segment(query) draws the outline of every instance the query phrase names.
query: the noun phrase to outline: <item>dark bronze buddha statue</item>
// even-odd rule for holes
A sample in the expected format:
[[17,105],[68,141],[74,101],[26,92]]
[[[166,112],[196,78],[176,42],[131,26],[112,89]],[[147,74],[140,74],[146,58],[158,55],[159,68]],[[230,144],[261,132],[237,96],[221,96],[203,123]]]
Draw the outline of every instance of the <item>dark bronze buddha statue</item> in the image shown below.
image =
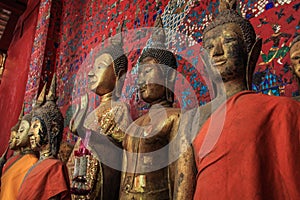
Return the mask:
[[[160,17],[158,17],[156,23],[157,30],[153,33],[151,44],[143,50],[141,57],[139,58],[138,73],[138,84],[141,98],[151,105],[149,112],[135,120],[128,128],[123,143],[124,152],[123,161],[123,168],[120,195],[120,200],[135,199],[143,199],[147,200],[164,199],[192,199],[194,188],[194,177],[193,168],[186,164],[193,159],[191,148],[186,142],[185,138],[178,135],[178,131],[181,115],[181,110],[177,108],[173,108],[174,96],[173,92],[176,78],[177,61],[173,53],[165,49],[164,41],[165,37]],[[183,149],[182,146],[188,146]]]
[[55,87],[56,78],[54,74],[51,85],[44,104],[40,104],[33,109],[31,124],[30,131],[29,129],[30,144],[32,149],[39,152],[40,156],[39,161],[29,169],[23,181],[18,194],[18,199],[70,199],[70,187],[67,169],[63,162],[57,159],[60,143],[62,139],[63,129],[63,116],[56,104]]

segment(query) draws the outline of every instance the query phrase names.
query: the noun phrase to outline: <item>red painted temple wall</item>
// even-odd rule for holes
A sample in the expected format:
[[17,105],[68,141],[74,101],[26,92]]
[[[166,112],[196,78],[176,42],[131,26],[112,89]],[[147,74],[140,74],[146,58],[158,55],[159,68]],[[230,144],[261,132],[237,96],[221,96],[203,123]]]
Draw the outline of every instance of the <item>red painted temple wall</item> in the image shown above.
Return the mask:
[[17,26],[14,33],[13,39],[7,52],[8,56],[5,64],[5,68],[0,86],[0,137],[1,135],[0,144],[0,153],[2,153],[7,146],[9,138],[10,132],[11,127],[15,125],[18,119],[22,106],[24,99],[27,77],[29,69],[30,57],[31,56],[33,43],[38,13],[38,1],[34,0],[29,0],[28,4],[27,9],[20,18]]

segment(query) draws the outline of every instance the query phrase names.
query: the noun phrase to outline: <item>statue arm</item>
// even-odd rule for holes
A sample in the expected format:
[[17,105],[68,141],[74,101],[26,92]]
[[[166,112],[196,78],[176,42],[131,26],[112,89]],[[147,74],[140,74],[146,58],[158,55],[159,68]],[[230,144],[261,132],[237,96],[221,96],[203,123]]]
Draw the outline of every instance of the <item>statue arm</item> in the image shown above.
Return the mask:
[[194,161],[193,151],[191,146],[189,146],[186,151],[179,158],[176,162],[175,166],[175,170],[174,191],[173,199],[179,199],[177,200],[186,199],[193,199],[194,192],[195,188],[196,173]]
[[[179,151],[179,158],[175,162],[173,168],[169,168],[173,170],[171,173],[174,177],[173,199],[193,199],[194,192],[195,188],[196,178],[196,169],[194,160],[193,149],[187,133],[180,128],[184,127],[181,124],[181,127],[175,131],[176,133],[173,132],[174,145],[170,146],[172,153]],[[174,126],[177,127],[179,126],[179,120],[178,120]],[[183,125],[189,125],[184,123],[183,123]]]

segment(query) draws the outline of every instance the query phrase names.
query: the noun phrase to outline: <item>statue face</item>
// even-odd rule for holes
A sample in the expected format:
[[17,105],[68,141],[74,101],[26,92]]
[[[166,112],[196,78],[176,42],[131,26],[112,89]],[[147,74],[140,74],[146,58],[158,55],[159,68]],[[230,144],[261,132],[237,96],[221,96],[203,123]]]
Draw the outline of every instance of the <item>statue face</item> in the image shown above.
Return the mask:
[[300,41],[294,44],[290,50],[290,54],[292,69],[296,76],[297,76],[298,80],[300,79]]
[[17,132],[15,131],[11,131],[9,142],[9,149],[14,150],[18,149],[17,148],[17,142],[16,138]]
[[158,63],[154,58],[150,57],[146,57],[140,64],[139,68],[138,77],[138,82],[140,89],[140,93],[141,97],[145,102],[150,103],[156,102],[164,97],[166,93],[166,89],[164,85],[165,81],[165,78],[162,70]]
[[93,91],[97,94],[101,96],[111,92],[114,90],[116,82],[116,76],[114,72],[114,65],[112,56],[109,54],[105,53],[96,58],[93,69],[89,72],[88,77],[88,83],[89,89]]
[[42,143],[42,136],[46,133],[43,133],[42,125],[39,119],[35,118],[33,118],[31,124],[31,126],[29,132],[29,137],[31,149],[38,151],[43,144]]
[[217,68],[221,75],[224,82],[225,82],[239,78],[244,75],[246,67],[247,55],[246,47],[240,27],[236,24],[230,23],[218,26],[207,32],[205,36],[204,47],[208,52],[213,62],[213,66]]
[[22,147],[27,147],[29,144],[29,138],[28,134],[30,127],[30,123],[28,121],[24,120],[22,120],[19,127],[17,135],[17,146]]

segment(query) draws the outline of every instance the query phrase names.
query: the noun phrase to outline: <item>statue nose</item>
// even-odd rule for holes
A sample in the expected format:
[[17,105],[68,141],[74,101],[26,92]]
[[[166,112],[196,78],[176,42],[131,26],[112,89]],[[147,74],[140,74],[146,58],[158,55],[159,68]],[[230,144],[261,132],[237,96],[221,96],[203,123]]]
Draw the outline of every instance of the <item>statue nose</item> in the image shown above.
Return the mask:
[[88,73],[88,77],[93,77],[95,75],[93,70],[92,70]]
[[213,49],[213,56],[219,56],[224,54],[224,52],[221,42],[216,42]]

